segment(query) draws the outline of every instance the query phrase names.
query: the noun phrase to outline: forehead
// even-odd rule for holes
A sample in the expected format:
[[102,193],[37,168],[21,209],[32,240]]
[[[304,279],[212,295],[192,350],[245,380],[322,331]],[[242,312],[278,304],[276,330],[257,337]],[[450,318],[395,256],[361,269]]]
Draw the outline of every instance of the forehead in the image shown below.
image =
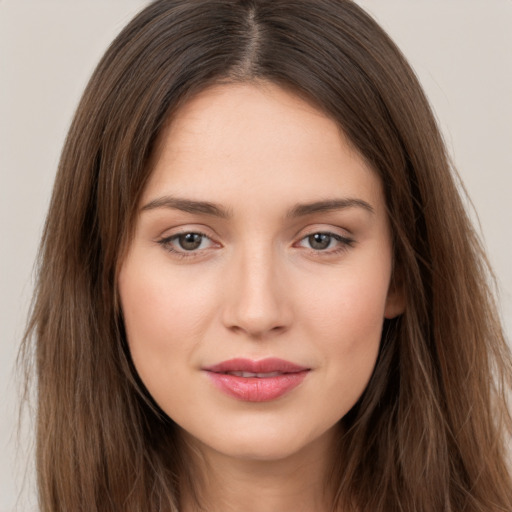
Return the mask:
[[161,136],[153,171],[143,195],[144,202],[163,193],[209,200],[214,196],[215,201],[230,202],[238,198],[245,202],[270,197],[275,193],[301,201],[327,198],[333,194],[340,193],[376,196],[382,195],[379,178],[348,140],[336,122],[296,94],[270,83],[240,83],[211,86],[192,98],[178,110]]

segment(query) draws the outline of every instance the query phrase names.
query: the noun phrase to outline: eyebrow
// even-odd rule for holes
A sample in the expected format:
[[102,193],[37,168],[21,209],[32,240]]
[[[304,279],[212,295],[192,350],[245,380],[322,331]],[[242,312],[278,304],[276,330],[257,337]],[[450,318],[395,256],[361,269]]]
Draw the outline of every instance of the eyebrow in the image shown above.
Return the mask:
[[371,213],[374,213],[374,208],[367,202],[363,200],[354,198],[345,198],[341,199],[332,199],[302,204],[298,204],[291,208],[287,214],[287,217],[295,218],[321,212],[328,212],[353,208],[361,208]]
[[165,196],[154,199],[145,205],[140,209],[143,211],[151,210],[159,208],[167,208],[176,209],[184,212],[214,216],[222,218],[227,218],[231,216],[229,211],[219,205],[205,201],[198,201],[168,196]]
[[[206,201],[199,201],[169,196],[162,196],[151,201],[142,207],[140,211],[146,211],[161,208],[165,208],[176,209],[184,212],[189,213],[213,216],[223,218],[227,218],[231,217],[231,212],[220,205]],[[301,217],[322,212],[328,212],[353,208],[361,208],[373,214],[375,209],[367,202],[363,200],[354,198],[343,198],[341,199],[330,199],[295,205],[287,212],[286,217],[291,218]]]

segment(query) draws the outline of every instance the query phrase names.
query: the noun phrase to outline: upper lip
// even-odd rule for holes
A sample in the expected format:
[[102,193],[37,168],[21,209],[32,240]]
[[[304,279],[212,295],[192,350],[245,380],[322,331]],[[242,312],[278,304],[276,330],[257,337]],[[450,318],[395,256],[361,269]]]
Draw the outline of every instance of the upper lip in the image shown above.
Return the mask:
[[259,360],[254,360],[243,358],[234,358],[203,368],[203,370],[217,373],[238,372],[261,373],[271,373],[275,372],[284,373],[296,373],[309,370],[309,368],[278,358],[267,358]]

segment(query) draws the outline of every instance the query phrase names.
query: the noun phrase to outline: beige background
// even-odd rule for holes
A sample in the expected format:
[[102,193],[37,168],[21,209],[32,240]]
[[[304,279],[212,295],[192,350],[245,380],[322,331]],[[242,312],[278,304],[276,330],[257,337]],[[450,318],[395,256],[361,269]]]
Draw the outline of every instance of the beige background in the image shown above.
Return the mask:
[[[141,0],[0,0],[0,355],[0,512],[13,512],[26,464],[25,454],[29,436],[22,436],[22,451],[15,451],[16,395],[13,366],[32,290],[31,272],[61,146],[73,112],[87,79],[104,50],[115,35],[146,2]],[[372,12],[400,46],[415,68],[434,106],[448,145],[479,216],[483,233],[500,284],[502,312],[509,337],[512,332],[512,243],[511,239],[512,145],[512,0],[359,0],[360,4]],[[31,484],[29,479],[18,510],[34,510]]]

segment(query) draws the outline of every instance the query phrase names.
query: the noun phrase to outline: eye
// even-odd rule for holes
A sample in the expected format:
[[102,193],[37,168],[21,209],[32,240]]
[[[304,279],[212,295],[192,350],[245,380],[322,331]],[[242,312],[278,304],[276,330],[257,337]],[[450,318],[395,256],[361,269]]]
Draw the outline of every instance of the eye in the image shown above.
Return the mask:
[[312,249],[319,250],[324,250],[328,249],[334,239],[331,235],[324,233],[315,233],[307,237],[307,241],[309,245]]
[[179,233],[162,239],[158,241],[161,246],[170,252],[177,253],[186,257],[190,253],[198,252],[201,250],[207,249],[215,245],[213,241],[203,233],[195,232],[187,232],[185,233]]
[[298,246],[313,250],[314,251],[319,252],[323,251],[331,253],[340,251],[352,246],[354,242],[353,240],[334,233],[326,232],[317,232],[306,236],[299,241]]
[[187,234],[178,235],[175,240],[181,249],[188,251],[192,251],[200,248],[203,243],[203,241],[206,237],[204,235],[197,233],[185,233]]

